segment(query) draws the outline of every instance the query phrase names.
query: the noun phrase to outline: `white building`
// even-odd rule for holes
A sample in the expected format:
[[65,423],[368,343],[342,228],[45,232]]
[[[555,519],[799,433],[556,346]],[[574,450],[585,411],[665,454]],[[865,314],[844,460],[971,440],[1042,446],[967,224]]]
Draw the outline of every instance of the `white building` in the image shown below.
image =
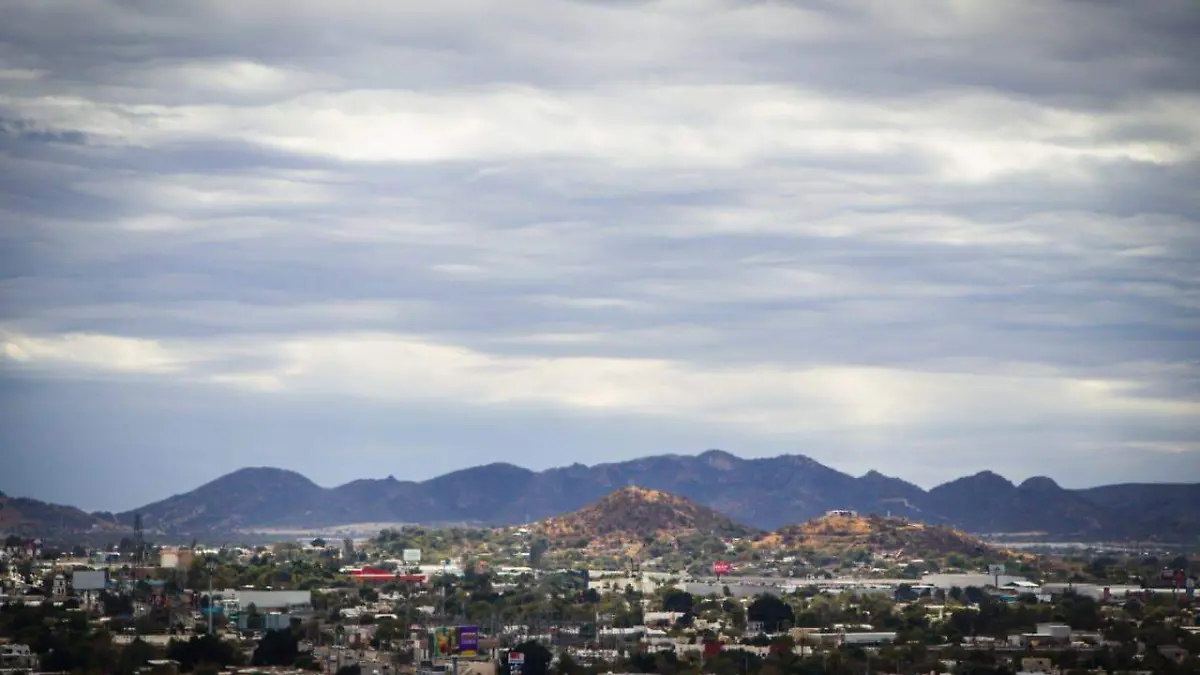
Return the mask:
[[33,653],[29,646],[24,644],[6,644],[0,646],[0,668],[4,669],[27,670],[36,670],[38,666],[37,655]]
[[56,574],[52,582],[52,588],[51,593],[54,598],[58,599],[67,598],[69,591],[67,581],[64,575],[60,574]]
[[252,604],[261,613],[266,613],[270,611],[279,611],[291,614],[304,614],[312,611],[312,592],[307,590],[238,590],[234,593],[239,610],[245,611]]
[[932,586],[938,589],[947,590],[957,587],[963,589],[971,587],[981,588],[996,586],[1002,587],[1020,582],[1028,583],[1027,579],[1021,576],[1001,575],[997,577],[984,573],[966,573],[962,574],[927,574],[922,577],[921,584]]

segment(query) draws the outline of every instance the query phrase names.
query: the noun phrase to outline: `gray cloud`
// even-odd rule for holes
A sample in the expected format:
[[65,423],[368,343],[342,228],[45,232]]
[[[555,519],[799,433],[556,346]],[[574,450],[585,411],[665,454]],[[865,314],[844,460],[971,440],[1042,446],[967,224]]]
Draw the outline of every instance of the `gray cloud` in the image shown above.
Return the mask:
[[[1198,360],[1200,221],[1200,77],[1194,67],[1200,16],[1188,3],[930,3],[917,11],[873,3],[442,3],[436,8],[351,2],[332,14],[314,4],[196,2],[11,3],[0,33],[0,394],[13,403],[0,442],[19,467],[0,487],[108,508],[160,496],[161,485],[119,504],[91,481],[129,462],[152,467],[174,491],[247,463],[298,467],[325,484],[366,474],[427,476],[481,461],[504,460],[535,466],[721,447],[747,455],[803,451],[846,471],[878,469],[926,484],[988,466],[1018,478],[1044,472],[1071,484],[1137,479],[1200,479]],[[76,476],[47,479],[60,459],[87,467]],[[355,448],[360,465],[332,460],[333,446]]]

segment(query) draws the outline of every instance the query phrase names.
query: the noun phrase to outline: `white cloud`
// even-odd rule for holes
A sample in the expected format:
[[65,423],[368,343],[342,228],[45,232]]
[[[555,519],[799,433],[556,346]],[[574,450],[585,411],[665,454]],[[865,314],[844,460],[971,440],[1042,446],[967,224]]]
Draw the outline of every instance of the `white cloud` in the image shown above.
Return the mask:
[[761,85],[658,86],[639,85],[566,92],[511,86],[434,93],[378,90],[318,92],[259,106],[208,106],[109,105],[76,98],[0,98],[0,106],[23,118],[39,119],[51,129],[80,130],[98,143],[146,146],[183,139],[220,138],[245,141],[291,152],[353,162],[415,162],[524,159],[541,157],[588,158],[624,167],[744,167],[759,162],[789,158],[885,157],[898,153],[918,153],[935,161],[935,179],[954,182],[990,181],[1015,173],[1051,170],[1087,181],[1094,167],[1118,160],[1171,165],[1200,157],[1200,124],[1181,107],[1152,101],[1149,116],[1187,136],[1185,143],[1102,140],[1099,132],[1123,118],[1054,109],[992,95],[952,94],[929,100],[863,101],[837,98],[792,87]]
[[166,348],[151,340],[106,335],[78,334],[38,337],[0,333],[3,339],[4,355],[13,361],[33,367],[48,366],[57,368],[155,374],[179,370],[186,362],[180,353]]
[[[1180,418],[1200,413],[1200,403],[1134,397],[1137,382],[1073,378],[1053,373],[1006,374],[833,365],[786,369],[757,365],[718,368],[661,359],[574,357],[549,358],[494,355],[408,336],[376,333],[294,336],[277,340],[265,337],[228,343],[167,343],[103,335],[70,335],[48,338],[8,335],[4,354],[23,365],[168,375],[181,381],[205,381],[267,394],[289,394],[483,406],[544,406],[656,417],[682,422],[725,424],[765,436],[821,430],[868,437],[900,428],[910,433],[966,422],[991,428],[1059,421],[1073,424],[1092,418],[1127,417],[1131,419]],[[231,371],[221,363],[237,356],[243,365]],[[255,361],[279,364],[265,369]]]
[[[453,0],[441,3],[191,0],[168,3],[50,0],[4,4],[0,38],[0,305],[2,394],[42,377],[57,397],[44,414],[87,418],[64,401],[91,386],[170,392],[170,424],[191,414],[197,397],[235,398],[297,412],[305,401],[353,400],[326,417],[298,413],[319,435],[370,425],[356,406],[482,415],[478,436],[526,415],[531,463],[568,462],[584,418],[643,435],[614,442],[645,449],[654,437],[687,429],[689,442],[771,451],[863,452],[856,465],[901,473],[923,460],[945,472],[989,463],[1005,448],[1032,467],[1048,449],[1069,448],[1108,480],[1142,475],[1144,452],[1194,447],[1198,377],[1195,371],[1200,236],[1195,207],[1200,128],[1191,46],[1194,17],[1170,5],[930,1],[916,10],[868,0],[828,3],[679,0],[651,3]],[[22,420],[1,441],[14,448],[72,426]],[[123,439],[99,435],[62,442],[77,454]],[[402,446],[413,440],[408,430],[372,440],[374,447]],[[256,426],[233,452],[255,462]],[[420,439],[440,459],[441,437]]]

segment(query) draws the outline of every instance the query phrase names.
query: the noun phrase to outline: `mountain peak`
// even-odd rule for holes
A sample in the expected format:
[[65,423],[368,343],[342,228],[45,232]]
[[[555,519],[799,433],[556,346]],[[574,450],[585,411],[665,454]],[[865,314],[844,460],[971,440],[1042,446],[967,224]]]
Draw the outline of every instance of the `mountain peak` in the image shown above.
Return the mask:
[[737,457],[727,452],[717,449],[711,449],[699,455],[699,459],[703,461],[712,467],[720,470],[727,471],[733,470],[741,460]]
[[1035,476],[1027,479],[1020,484],[1019,489],[1030,491],[1055,491],[1063,489],[1053,479],[1045,476]]
[[990,470],[984,470],[972,475],[959,479],[953,482],[965,482],[984,485],[992,487],[998,487],[1011,488],[1015,487],[1013,483],[1003,476]]
[[299,480],[312,483],[307,477],[294,470],[264,466],[254,466],[241,468],[210,481],[210,484],[221,481],[240,480],[284,479]]
[[534,529],[553,539],[616,539],[629,540],[675,536],[689,532],[720,533],[743,535],[752,530],[709,508],[696,504],[685,498],[660,491],[634,486],[626,486],[577,511],[544,520],[534,525]]

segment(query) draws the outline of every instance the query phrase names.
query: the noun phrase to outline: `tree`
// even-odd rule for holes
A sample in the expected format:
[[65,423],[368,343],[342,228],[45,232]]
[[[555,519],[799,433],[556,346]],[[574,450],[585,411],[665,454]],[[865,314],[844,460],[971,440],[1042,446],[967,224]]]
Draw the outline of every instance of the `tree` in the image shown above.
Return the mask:
[[250,603],[246,609],[246,627],[250,630],[259,630],[262,626],[262,618],[255,603]]
[[548,675],[553,656],[547,648],[535,641],[527,641],[516,646],[511,650],[524,655],[524,664],[522,668],[522,675]]
[[529,558],[530,566],[536,569],[540,567],[543,558],[549,547],[549,541],[542,537],[539,537],[532,542],[530,546],[530,551]]
[[662,600],[663,611],[688,613],[692,612],[695,604],[694,597],[689,593],[676,588],[670,588],[665,593]]
[[765,593],[756,598],[747,609],[747,619],[752,622],[761,622],[765,631],[771,633],[787,629],[794,624],[795,618],[793,608],[779,598]]
[[315,548],[324,548],[327,546],[327,542],[322,538],[318,537],[311,541],[311,546]]
[[553,672],[559,675],[580,675],[585,672],[583,667],[571,656],[569,652],[564,651],[559,657],[558,662]]
[[122,675],[133,675],[150,660],[157,657],[157,651],[153,646],[139,638],[134,640],[122,649],[118,663],[118,672]]
[[299,654],[298,637],[290,630],[270,630],[264,634],[253,653],[250,665],[259,666],[290,666],[294,665]]
[[213,635],[196,636],[187,641],[170,641],[167,650],[167,658],[178,661],[182,672],[189,672],[201,664],[208,664],[223,668],[230,665],[238,665],[241,661],[241,655],[234,645]]

